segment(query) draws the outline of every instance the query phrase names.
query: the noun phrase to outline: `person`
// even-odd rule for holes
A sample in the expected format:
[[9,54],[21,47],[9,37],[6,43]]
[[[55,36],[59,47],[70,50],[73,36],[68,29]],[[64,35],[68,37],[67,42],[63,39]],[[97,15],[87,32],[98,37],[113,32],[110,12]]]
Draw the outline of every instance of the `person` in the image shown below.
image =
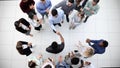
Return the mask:
[[59,56],[58,63],[57,61],[56,68],[70,68],[70,64],[69,66],[65,61],[64,62],[62,56]]
[[93,48],[89,46],[85,46],[82,44],[81,44],[80,40],[78,44],[76,44],[76,45],[78,49],[78,51],[81,55],[82,58],[85,59],[93,56],[95,52]]
[[60,9],[54,9],[51,11],[51,15],[49,17],[49,23],[51,27],[53,30],[53,32],[56,32],[54,33],[58,32],[60,32],[56,30],[55,26],[57,25],[61,27],[61,23],[63,23],[64,19],[64,12]]
[[83,66],[83,61],[81,57],[81,55],[82,54],[78,53],[79,52],[75,50],[74,52],[67,53],[69,54],[65,56],[65,60],[64,61],[71,66],[69,67],[71,68],[78,68]]
[[[86,39],[86,41],[94,50],[95,51],[94,54],[103,54],[105,52],[106,48],[108,45],[108,41],[102,39],[100,40],[94,40]],[[93,44],[94,45],[91,44],[92,42]]]
[[72,18],[71,19],[69,29],[74,29],[79,25],[81,25],[79,24],[83,21],[84,15],[84,13],[83,12],[79,12],[75,10],[74,10],[71,15],[73,14]]
[[83,11],[86,16],[85,21],[84,19],[84,24],[86,22],[90,15],[91,17],[93,14],[97,14],[97,13],[99,9],[100,8],[98,4],[99,2],[99,0],[94,0],[92,1],[88,1],[86,5],[85,6],[82,11]]
[[35,30],[40,30],[42,27],[42,19],[39,19],[37,16],[36,12],[35,11],[34,4],[35,4],[34,0],[21,0],[20,5],[21,10],[25,13],[27,13],[28,17],[33,21],[32,24],[33,22],[37,25],[33,27],[35,27]]
[[16,30],[24,34],[28,35],[32,37],[34,35],[30,34],[31,30],[31,27],[28,21],[23,18],[20,18],[17,22],[16,20],[14,24],[16,29]]
[[80,9],[83,9],[86,4],[88,0],[75,0],[75,10],[79,11],[78,12],[82,10]]
[[91,68],[95,68],[95,67],[92,63],[88,61],[84,61],[83,64],[83,66],[79,68]]
[[42,66],[40,67],[43,68],[55,68],[55,64],[53,59],[51,58],[49,58],[44,61]]
[[42,19],[44,19],[44,15],[46,15],[48,17],[49,12],[51,7],[52,7],[51,1],[49,0],[41,0],[36,4],[36,8],[38,12],[42,15]]
[[33,49],[32,51],[33,46],[32,43],[31,43],[24,41],[18,41],[16,47],[17,51],[22,55],[24,55],[28,56],[32,53]]
[[43,63],[44,60],[43,59],[41,54],[36,57],[37,56],[29,56],[28,59],[28,67],[30,68],[34,68],[39,67],[40,68]]
[[69,16],[73,9],[74,9],[75,5],[74,4],[74,0],[64,0],[62,1],[58,4],[53,7],[53,9],[60,8],[61,6],[61,8],[64,12],[65,16],[66,14],[66,19],[68,23],[69,21]]
[[64,39],[62,35],[61,36],[60,32],[56,33],[59,35],[61,40],[61,44],[58,44],[56,41],[52,42],[52,44],[50,46],[46,48],[46,51],[50,53],[57,54],[63,51],[65,43],[64,44]]

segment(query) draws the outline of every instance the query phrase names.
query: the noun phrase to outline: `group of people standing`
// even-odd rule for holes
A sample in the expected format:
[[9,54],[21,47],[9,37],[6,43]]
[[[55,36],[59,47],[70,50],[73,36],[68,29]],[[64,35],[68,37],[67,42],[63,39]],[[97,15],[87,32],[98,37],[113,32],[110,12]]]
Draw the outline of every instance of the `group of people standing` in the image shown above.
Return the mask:
[[[14,23],[16,30],[22,33],[32,37],[34,35],[30,33],[32,32],[31,31],[32,27],[33,26],[35,30],[40,31],[43,25],[43,20],[45,20],[44,16],[46,15],[47,19],[48,17],[49,24],[54,33],[55,33],[60,37],[61,43],[59,44],[55,41],[52,42],[51,45],[46,48],[46,51],[49,53],[57,54],[63,51],[63,50],[65,46],[65,40],[61,33],[54,27],[57,25],[61,27],[64,22],[65,17],[66,15],[66,20],[70,25],[69,24],[69,29],[75,29],[77,25],[81,23],[82,22],[87,22],[87,19],[91,16],[98,13],[99,8],[99,4],[98,6],[99,0],[94,0],[90,1],[86,0],[64,0],[59,3],[52,8],[52,10],[51,11],[52,4],[50,0],[41,0],[36,3],[36,7],[35,4],[35,1],[33,0],[21,0],[20,5],[21,10],[29,16],[27,17],[31,20],[30,21],[29,23],[25,18],[21,18]],[[108,43],[107,41],[102,39],[100,40],[96,40],[86,39],[86,43],[87,43],[91,46],[85,46],[80,43],[82,42],[80,42],[76,45],[78,48],[77,50],[73,50],[73,51],[68,53],[67,55],[63,57],[64,56],[59,56],[58,61],[59,62],[55,62],[53,58],[50,58],[44,59],[43,55],[34,56],[30,56],[33,52],[34,45],[30,42],[22,41],[18,41],[16,47],[17,51],[22,55],[25,55],[30,58],[28,58],[28,67],[31,68],[36,68],[37,66],[40,68],[88,68],[92,67],[92,66],[91,62],[84,60],[96,54],[102,54],[105,52],[107,45],[108,47]],[[70,17],[71,13],[74,16]],[[41,16],[41,17],[39,16],[40,14]],[[36,11],[35,9],[36,8]]]

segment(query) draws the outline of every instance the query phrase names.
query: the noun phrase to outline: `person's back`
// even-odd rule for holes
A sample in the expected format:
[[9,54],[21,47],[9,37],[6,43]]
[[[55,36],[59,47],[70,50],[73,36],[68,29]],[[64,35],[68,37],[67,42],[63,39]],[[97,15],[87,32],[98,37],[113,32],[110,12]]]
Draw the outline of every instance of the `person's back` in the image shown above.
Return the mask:
[[[108,42],[105,40],[100,39],[102,40],[93,40],[87,39],[86,42],[95,50],[94,54],[103,54],[105,52],[107,45],[108,47]],[[93,44],[94,45],[91,44],[92,42]]]
[[35,4],[34,0],[21,0],[20,5],[21,10],[25,13],[27,13],[31,11],[30,7],[29,6],[33,4],[34,5]]
[[52,42],[52,44],[48,47],[46,49],[47,52],[55,54],[62,52],[64,48],[64,43],[65,45],[64,40],[64,38],[62,36],[59,32],[56,33],[60,36],[61,42],[61,44],[58,44],[56,41]]

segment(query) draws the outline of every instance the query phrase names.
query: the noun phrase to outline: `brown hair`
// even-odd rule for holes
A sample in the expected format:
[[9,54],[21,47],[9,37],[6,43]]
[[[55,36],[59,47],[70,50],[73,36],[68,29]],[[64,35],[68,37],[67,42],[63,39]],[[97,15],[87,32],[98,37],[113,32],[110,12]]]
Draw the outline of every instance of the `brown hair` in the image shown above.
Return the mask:
[[18,40],[16,47],[17,51],[22,55],[24,55],[22,45],[23,44],[19,41]]

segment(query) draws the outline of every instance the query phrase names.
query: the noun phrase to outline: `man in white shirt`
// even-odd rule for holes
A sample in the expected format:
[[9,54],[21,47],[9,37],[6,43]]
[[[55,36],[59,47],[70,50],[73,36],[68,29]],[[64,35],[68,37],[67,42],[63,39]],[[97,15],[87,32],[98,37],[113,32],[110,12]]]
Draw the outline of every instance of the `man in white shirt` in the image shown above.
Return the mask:
[[59,9],[54,9],[51,11],[51,15],[49,17],[49,23],[51,27],[55,33],[58,32],[55,27],[57,25],[61,27],[61,23],[63,23],[64,19],[64,14],[63,10]]

